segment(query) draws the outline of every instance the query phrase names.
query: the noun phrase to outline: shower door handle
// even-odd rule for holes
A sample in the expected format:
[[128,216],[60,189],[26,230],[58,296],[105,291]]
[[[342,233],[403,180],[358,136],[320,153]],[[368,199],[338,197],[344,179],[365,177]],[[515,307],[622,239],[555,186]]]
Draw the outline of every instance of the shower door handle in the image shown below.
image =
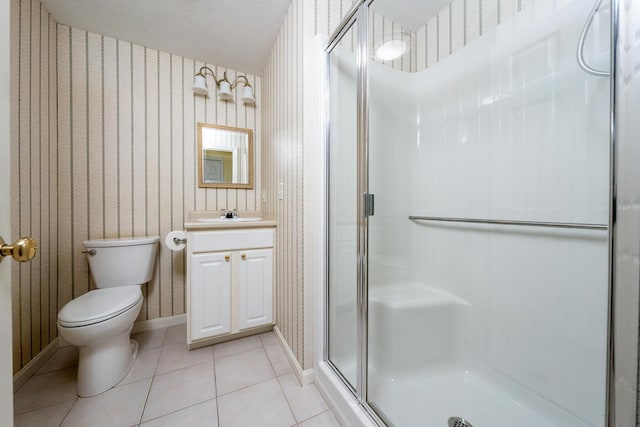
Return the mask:
[[363,216],[368,217],[373,216],[375,212],[374,205],[374,194],[368,193],[364,193],[363,202],[363,207],[364,211]]

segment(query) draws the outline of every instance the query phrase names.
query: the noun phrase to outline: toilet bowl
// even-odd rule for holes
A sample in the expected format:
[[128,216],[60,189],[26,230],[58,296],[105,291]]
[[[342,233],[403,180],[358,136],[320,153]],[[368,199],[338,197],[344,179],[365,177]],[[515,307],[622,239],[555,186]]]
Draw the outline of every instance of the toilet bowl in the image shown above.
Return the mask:
[[137,343],[130,339],[130,334],[143,302],[143,297],[140,286],[152,278],[159,237],[143,238],[90,240],[84,242],[88,254],[90,270],[98,289],[90,291],[66,304],[59,312],[57,324],[60,336],[71,344],[79,347],[79,358],[77,384],[77,394],[82,397],[94,396],[109,389],[121,381],[127,374],[135,362],[137,355]]

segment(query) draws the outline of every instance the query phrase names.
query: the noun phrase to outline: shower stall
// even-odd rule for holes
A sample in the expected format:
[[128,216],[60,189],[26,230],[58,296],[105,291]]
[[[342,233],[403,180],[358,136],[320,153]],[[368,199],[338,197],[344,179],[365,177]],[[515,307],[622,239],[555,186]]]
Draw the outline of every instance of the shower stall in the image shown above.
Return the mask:
[[480,427],[613,426],[614,289],[615,161],[615,95],[615,1],[604,0],[359,0],[326,45],[327,103],[326,140],[326,268],[323,361],[371,421],[382,425]]

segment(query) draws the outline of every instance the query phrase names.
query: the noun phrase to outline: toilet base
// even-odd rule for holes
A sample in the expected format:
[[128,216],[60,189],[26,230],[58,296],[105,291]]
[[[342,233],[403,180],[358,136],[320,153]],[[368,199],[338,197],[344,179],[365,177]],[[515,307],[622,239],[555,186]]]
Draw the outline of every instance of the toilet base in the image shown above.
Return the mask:
[[138,343],[134,340],[130,340],[129,329],[125,333],[90,347],[83,346],[79,347],[79,359],[77,383],[77,394],[81,397],[90,397],[105,392],[120,382],[128,373],[133,366],[137,357],[138,349]]

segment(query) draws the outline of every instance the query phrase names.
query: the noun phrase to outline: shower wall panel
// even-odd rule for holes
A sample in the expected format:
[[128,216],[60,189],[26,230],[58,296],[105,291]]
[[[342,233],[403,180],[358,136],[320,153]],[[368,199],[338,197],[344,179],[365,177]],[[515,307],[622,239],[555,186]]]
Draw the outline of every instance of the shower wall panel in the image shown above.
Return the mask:
[[375,237],[369,240],[369,287],[410,279],[407,261],[410,249],[406,244],[410,237],[410,225],[406,219],[413,199],[416,195],[411,192],[413,187],[411,169],[413,165],[411,146],[417,144],[416,121],[416,103],[413,99],[412,91],[414,79],[412,74],[398,71],[378,63],[371,63],[369,69],[370,85],[377,88],[370,93],[369,112],[369,136],[370,140],[369,165],[369,186],[376,196],[375,220],[369,223],[369,235]]
[[[407,214],[452,217],[607,224],[608,220],[609,146],[608,130],[609,82],[583,74],[575,62],[575,44],[589,5],[575,1],[558,10],[549,2],[539,1],[469,46],[415,77],[420,89],[418,99],[418,142],[405,144],[413,161],[412,198]],[[484,373],[501,378],[507,386],[537,394],[592,425],[601,425],[604,411],[607,301],[607,234],[603,231],[564,231],[498,226],[445,225],[414,223],[411,230],[411,263],[415,281],[423,281],[467,302],[461,318],[465,327],[451,358]]]
[[[441,325],[456,332],[433,357],[422,354],[423,367],[454,364],[491,378],[514,397],[537,396],[526,404],[546,406],[568,425],[603,425],[605,399],[607,292],[607,232],[416,222],[408,221],[409,215],[608,224],[609,153],[609,82],[580,72],[575,60],[576,41],[591,4],[582,1],[542,1],[501,4],[500,10],[476,9],[478,26],[467,25],[462,44],[456,27],[460,10],[454,2],[444,20],[452,24],[451,38],[439,47],[457,46],[444,57],[427,49],[417,61],[429,62],[429,68],[419,73],[407,73],[369,61],[370,190],[376,194],[376,212],[369,229],[370,341],[371,388],[388,376],[397,379],[418,366],[415,360],[385,365],[377,333],[386,326],[396,339],[411,328],[410,341],[418,349],[429,325],[384,325],[411,316],[381,317],[393,312],[376,309],[385,297],[385,306],[400,310],[401,300],[414,307],[423,287],[432,299],[449,299],[455,308],[442,311]],[[586,47],[590,61],[603,69],[607,57],[608,15],[600,13]],[[438,26],[423,28],[437,40]],[[467,2],[463,13],[472,13],[475,2]]]

